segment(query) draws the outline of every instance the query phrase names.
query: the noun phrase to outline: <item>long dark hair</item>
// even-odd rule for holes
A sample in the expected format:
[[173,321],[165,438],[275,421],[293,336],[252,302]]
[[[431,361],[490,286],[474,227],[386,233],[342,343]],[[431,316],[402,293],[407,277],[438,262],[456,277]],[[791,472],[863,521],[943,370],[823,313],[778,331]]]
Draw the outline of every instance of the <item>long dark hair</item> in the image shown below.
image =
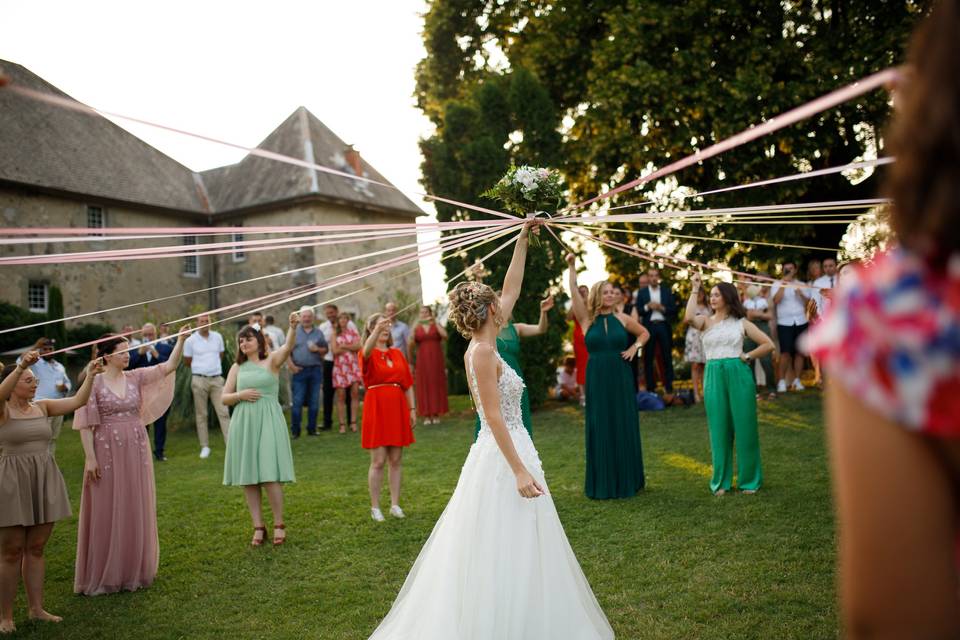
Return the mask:
[[[256,330],[251,325],[246,325],[238,332],[237,337],[238,343],[241,337],[248,338],[252,337],[256,339],[258,344],[258,357],[262,360],[267,358],[267,354],[266,341],[261,331]],[[236,364],[241,365],[248,360],[247,356],[243,353],[238,344],[237,352],[236,359]]]
[[725,282],[720,282],[715,285],[726,305],[726,311],[728,316],[738,319],[746,318],[746,311],[740,299],[739,293],[733,284]]
[[96,344],[94,357],[99,358],[104,356],[113,354],[117,347],[124,342],[129,342],[127,337],[110,333],[105,333],[98,339],[102,341]]
[[912,37],[908,53],[909,69],[898,85],[896,96],[897,108],[888,137],[890,154],[898,160],[891,168],[885,190],[894,202],[891,214],[891,225],[904,247],[922,254],[933,263],[941,266],[951,253],[960,250],[960,121],[960,74],[957,69],[960,53],[960,0],[939,0]]

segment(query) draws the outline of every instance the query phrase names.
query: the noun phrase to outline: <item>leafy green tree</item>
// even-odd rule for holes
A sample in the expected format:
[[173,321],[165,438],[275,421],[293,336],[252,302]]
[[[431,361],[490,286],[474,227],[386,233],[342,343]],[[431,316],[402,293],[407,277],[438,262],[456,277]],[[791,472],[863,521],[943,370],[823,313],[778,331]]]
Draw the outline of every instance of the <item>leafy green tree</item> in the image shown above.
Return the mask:
[[[628,179],[687,155],[829,91],[901,61],[907,37],[930,2],[911,0],[881,2],[757,0],[733,3],[692,0],[683,3],[642,0],[590,0],[576,3],[492,1],[475,3],[434,1],[424,23],[429,57],[421,64],[418,88],[419,103],[430,116],[498,69],[528,69],[539,79],[559,117],[552,125],[564,131],[560,161],[574,201],[582,200]],[[846,163],[882,150],[882,131],[890,110],[889,96],[880,90],[683,171],[666,187],[683,187],[699,191]],[[657,208],[715,207],[839,200],[875,196],[877,176],[860,182],[834,176],[677,202],[661,202]],[[832,224],[737,225],[716,223],[683,226],[682,234],[720,238],[829,247],[838,247],[845,226]],[[808,251],[709,241],[680,241],[669,248],[702,261],[721,262],[735,268],[769,268],[786,254],[801,259],[813,255]],[[638,269],[635,258],[608,251],[608,268],[616,275],[632,276]],[[623,193],[611,200],[618,205],[647,200],[656,185],[649,185],[647,193]],[[662,245],[663,238],[610,235],[650,248]],[[626,229],[663,232],[662,226],[647,224],[622,225]]]

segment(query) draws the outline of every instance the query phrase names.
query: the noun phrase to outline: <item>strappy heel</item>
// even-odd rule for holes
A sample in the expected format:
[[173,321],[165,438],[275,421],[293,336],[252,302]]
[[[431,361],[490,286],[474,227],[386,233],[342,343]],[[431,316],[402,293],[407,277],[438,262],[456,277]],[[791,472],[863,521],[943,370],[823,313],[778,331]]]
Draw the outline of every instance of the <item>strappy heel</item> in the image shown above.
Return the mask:
[[[276,547],[284,544],[286,540],[286,536],[278,537],[275,532],[272,544]],[[274,526],[274,531],[279,530],[285,530],[285,525],[282,523]]]
[[[254,537],[251,543],[251,547],[258,547],[263,545],[265,537],[266,531],[266,526],[261,526],[259,527],[254,527]],[[262,538],[257,539],[256,534],[257,532],[262,532],[263,534]]]

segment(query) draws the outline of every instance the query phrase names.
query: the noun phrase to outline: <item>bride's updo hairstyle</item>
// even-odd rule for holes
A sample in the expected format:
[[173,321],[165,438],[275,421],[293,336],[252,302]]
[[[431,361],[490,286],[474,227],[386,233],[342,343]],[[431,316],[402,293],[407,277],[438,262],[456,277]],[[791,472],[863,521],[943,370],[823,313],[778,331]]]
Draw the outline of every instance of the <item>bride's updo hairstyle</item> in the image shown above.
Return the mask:
[[467,338],[471,338],[474,332],[478,331],[490,315],[489,306],[496,303],[496,294],[490,286],[475,282],[461,282],[448,294],[449,302],[449,316],[460,333]]

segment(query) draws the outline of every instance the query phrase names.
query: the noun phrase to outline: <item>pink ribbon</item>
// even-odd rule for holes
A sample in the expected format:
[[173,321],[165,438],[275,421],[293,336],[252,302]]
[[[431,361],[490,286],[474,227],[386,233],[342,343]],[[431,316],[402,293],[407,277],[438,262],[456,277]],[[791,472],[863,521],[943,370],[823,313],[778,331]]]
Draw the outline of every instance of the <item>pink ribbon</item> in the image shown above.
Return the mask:
[[841,88],[831,92],[773,118],[759,125],[752,126],[745,130],[693,154],[672,163],[646,176],[639,177],[611,190],[569,207],[565,211],[582,208],[622,192],[661,178],[680,170],[805,119],[815,114],[843,103],[853,98],[895,81],[899,73],[897,68],[888,68]]

